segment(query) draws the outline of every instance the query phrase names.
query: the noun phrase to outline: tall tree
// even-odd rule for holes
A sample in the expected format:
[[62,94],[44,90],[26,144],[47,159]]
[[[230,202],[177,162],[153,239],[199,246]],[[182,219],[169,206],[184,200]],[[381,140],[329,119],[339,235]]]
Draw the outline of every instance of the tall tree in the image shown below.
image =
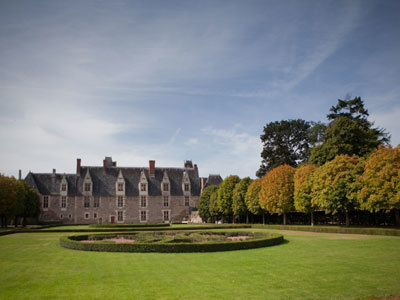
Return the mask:
[[369,156],[365,162],[364,171],[357,181],[360,187],[358,191],[358,196],[362,210],[363,208],[371,212],[376,212],[382,210],[395,210],[396,224],[400,226],[400,218],[399,214],[400,206],[400,145],[393,149],[390,145],[387,147],[380,147]]
[[337,155],[344,154],[351,155],[364,156],[370,153],[380,145],[386,144],[389,140],[389,136],[383,129],[373,128],[373,123],[368,121],[368,111],[364,108],[364,104],[359,96],[351,100],[339,100],[336,106],[331,107],[330,112],[327,117],[330,122],[325,134],[325,142],[315,147],[311,150],[311,162],[318,165],[322,165],[326,162],[331,160]]
[[264,210],[260,207],[259,200],[259,195],[261,188],[261,183],[262,179],[257,179],[252,181],[250,185],[248,187],[247,192],[245,198],[246,205],[250,213],[254,214],[255,215],[263,215],[263,224],[265,224],[265,214]]
[[209,222],[211,218],[210,209],[210,198],[213,193],[214,193],[218,190],[218,186],[212,185],[211,186],[207,186],[203,191],[200,197],[198,207],[199,214],[201,218],[207,222]]
[[209,205],[209,211],[210,217],[212,221],[216,221],[219,217],[221,215],[219,211],[218,204],[218,192],[219,188],[218,186],[215,188],[212,189],[216,189],[210,194]]
[[233,197],[232,208],[234,216],[235,219],[236,215],[238,217],[245,215],[246,215],[246,223],[248,223],[248,208],[247,208],[245,199],[248,188],[252,180],[248,177],[245,177],[237,184],[236,185],[233,192]]
[[264,176],[267,172],[280,165],[287,164],[295,168],[298,164],[308,160],[310,153],[310,148],[315,145],[323,141],[324,137],[325,125],[321,123],[309,122],[299,119],[297,120],[283,120],[269,123],[264,128],[264,132],[260,137],[263,144],[263,149],[261,153],[262,162],[260,167],[256,174],[260,178]]
[[262,180],[260,193],[259,198],[261,208],[271,213],[283,214],[284,219],[282,223],[286,224],[286,213],[290,211],[294,210],[293,196],[294,192],[294,179],[295,169],[288,165],[282,165],[275,168],[266,174]]
[[232,207],[233,199],[233,191],[237,183],[239,183],[240,179],[238,176],[234,175],[229,175],[231,176],[226,177],[220,185],[218,191],[218,196],[217,200],[219,212],[221,213],[223,217],[227,217],[232,215],[233,213]]
[[40,212],[40,198],[36,191],[32,188],[24,181],[23,182],[25,190],[24,209],[22,216],[23,218],[23,226],[27,225],[26,224],[26,219],[29,218],[36,218],[39,216]]
[[346,217],[346,226],[349,226],[350,222],[349,217],[349,212],[358,208],[359,204],[357,198],[357,191],[355,183],[356,179],[362,172],[362,164],[359,157],[346,155],[338,155],[333,160],[326,163],[315,170],[313,178],[312,199],[311,204],[325,210],[328,213],[336,214],[339,213],[344,213]]
[[311,201],[312,197],[313,175],[317,167],[311,164],[304,164],[299,166],[296,170],[294,177],[294,205],[296,210],[311,214],[310,215],[311,219],[311,226],[315,225],[314,224],[313,212],[316,208]]
[[15,178],[11,177],[11,178],[0,174],[0,211],[1,227],[6,227],[8,223],[9,218],[15,215],[15,205],[17,197],[16,196],[16,182]]

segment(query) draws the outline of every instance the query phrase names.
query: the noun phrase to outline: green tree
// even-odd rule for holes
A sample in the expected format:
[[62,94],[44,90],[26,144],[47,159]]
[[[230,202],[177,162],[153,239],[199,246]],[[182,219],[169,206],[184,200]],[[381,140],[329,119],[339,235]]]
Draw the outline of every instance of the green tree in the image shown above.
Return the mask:
[[264,176],[262,180],[260,193],[259,198],[261,208],[271,213],[283,214],[284,218],[282,223],[286,224],[286,213],[290,211],[294,210],[293,196],[294,192],[294,179],[295,169],[288,165],[282,165],[275,168],[269,172]]
[[17,226],[19,217],[23,217],[23,216],[25,212],[25,203],[27,196],[27,191],[25,182],[21,180],[15,180],[14,185],[15,190],[16,192],[16,196],[13,208],[14,224],[16,228]]
[[212,194],[217,192],[218,190],[218,186],[212,185],[211,186],[207,186],[203,191],[200,197],[198,207],[200,217],[207,222],[209,222],[211,218],[210,209],[210,198]]
[[248,188],[252,180],[248,177],[244,177],[239,183],[237,183],[233,191],[233,196],[232,209],[234,216],[238,216],[240,219],[240,216],[246,215],[246,223],[248,223],[248,209],[246,205],[245,198]]
[[245,198],[246,205],[250,213],[254,214],[255,215],[263,215],[263,224],[265,224],[265,214],[264,210],[260,207],[259,200],[259,195],[261,188],[261,183],[262,179],[257,179],[252,181],[248,187],[247,192]]
[[400,204],[400,145],[393,149],[390,145],[387,147],[380,147],[369,156],[365,162],[363,174],[358,178],[357,183],[359,184],[358,197],[360,202],[361,208],[372,212],[376,212],[382,210],[395,210],[396,220],[397,225],[400,225],[400,218],[399,214]]
[[36,218],[39,216],[40,212],[40,198],[37,192],[27,184],[23,182],[25,190],[24,209],[22,216],[23,218],[23,226],[27,225],[26,224],[26,219],[29,218]]
[[213,222],[217,220],[220,216],[221,215],[219,211],[218,204],[218,193],[219,187],[217,186],[214,191],[210,194],[209,205],[209,213],[211,218]]
[[344,154],[351,155],[364,156],[370,153],[380,145],[386,144],[389,140],[389,136],[383,129],[373,128],[373,123],[368,121],[368,111],[364,108],[364,104],[359,96],[351,100],[339,100],[336,106],[331,107],[330,112],[327,117],[330,122],[325,133],[325,142],[315,147],[311,150],[311,156],[310,161],[315,164],[322,165],[326,162],[332,160],[337,155]]
[[226,177],[220,185],[219,187],[217,200],[219,212],[221,213],[222,217],[227,217],[233,214],[232,206],[233,200],[233,191],[237,183],[239,183],[240,179],[238,176],[234,175],[229,175],[231,176]]
[[313,212],[316,207],[312,205],[311,199],[312,199],[313,174],[317,168],[315,165],[309,164],[304,164],[297,167],[294,177],[294,205],[296,210],[304,212],[310,214],[311,220],[311,226],[315,225],[314,224]]
[[6,227],[8,223],[8,218],[14,215],[15,211],[16,193],[16,187],[15,189],[16,179],[8,177],[0,174],[0,209],[1,227]]
[[338,155],[333,160],[326,163],[322,166],[316,169],[314,173],[313,180],[312,197],[311,204],[324,210],[328,213],[336,214],[339,213],[345,213],[346,217],[346,226],[350,225],[349,216],[349,212],[358,208],[357,192],[355,182],[357,178],[362,172],[362,165],[358,156]]

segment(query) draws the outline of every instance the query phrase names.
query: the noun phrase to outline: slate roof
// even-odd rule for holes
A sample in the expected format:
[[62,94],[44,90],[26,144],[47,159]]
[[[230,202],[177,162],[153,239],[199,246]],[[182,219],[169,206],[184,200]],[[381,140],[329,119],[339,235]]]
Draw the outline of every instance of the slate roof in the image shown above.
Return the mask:
[[151,196],[161,195],[161,187],[164,171],[166,171],[170,182],[170,192],[172,196],[183,196],[182,185],[183,174],[185,170],[189,177],[191,185],[191,195],[195,196],[199,196],[201,191],[200,183],[200,179],[196,170],[192,168],[155,168],[155,177],[149,177],[149,168],[99,167],[86,167],[82,166],[80,170],[80,174],[76,174],[30,173],[26,176],[25,181],[43,195],[58,195],[60,192],[61,179],[65,176],[68,183],[68,196],[82,195],[83,184],[85,176],[88,170],[93,183],[93,196],[111,196],[116,195],[115,187],[119,172],[121,171],[125,181],[125,192],[126,196],[139,196],[138,186],[142,169],[148,181],[148,194]]
[[219,175],[214,175],[210,174],[206,181],[204,188],[205,187],[213,185],[219,186],[223,181],[222,177]]

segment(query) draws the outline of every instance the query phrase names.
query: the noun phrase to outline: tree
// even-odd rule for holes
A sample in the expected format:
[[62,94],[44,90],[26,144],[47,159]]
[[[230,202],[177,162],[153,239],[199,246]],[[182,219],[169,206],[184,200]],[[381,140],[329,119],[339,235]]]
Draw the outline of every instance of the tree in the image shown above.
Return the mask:
[[233,191],[233,196],[232,209],[234,216],[239,216],[246,215],[246,223],[248,223],[248,209],[246,205],[245,198],[248,188],[252,180],[248,177],[244,177],[239,183],[237,183]]
[[233,191],[237,183],[239,183],[240,179],[238,176],[234,175],[229,175],[231,176],[226,177],[220,185],[219,187],[218,194],[217,202],[219,211],[221,213],[223,217],[227,216],[232,215],[233,211],[232,209],[233,195]]
[[357,208],[358,208],[357,192],[355,183],[356,179],[362,172],[362,165],[358,156],[338,155],[333,160],[326,163],[322,166],[315,170],[313,178],[312,197],[311,204],[325,210],[328,213],[336,214],[339,213],[345,213],[346,217],[346,226],[349,226],[349,212]]
[[294,205],[296,210],[311,214],[311,226],[315,225],[314,224],[313,213],[316,207],[312,205],[311,199],[312,199],[313,174],[317,168],[315,165],[309,164],[304,164],[299,166],[296,170],[294,177]]
[[259,202],[259,195],[261,188],[261,179],[257,179],[252,181],[248,187],[247,192],[245,198],[246,205],[250,213],[254,214],[255,215],[263,215],[263,224],[265,224],[265,216],[264,212],[261,208]]
[[212,220],[213,221],[215,221],[220,215],[218,204],[217,199],[218,201],[218,193],[219,187],[217,186],[214,191],[210,194],[209,209],[209,213]]
[[210,198],[212,194],[218,191],[218,186],[212,185],[211,186],[207,186],[203,191],[200,197],[198,207],[199,214],[201,218],[207,222],[209,222],[211,218],[210,209]]
[[358,197],[360,202],[361,208],[372,212],[376,212],[382,210],[395,210],[396,220],[396,224],[400,226],[400,218],[399,214],[400,204],[400,145],[393,149],[390,145],[387,147],[380,147],[369,156],[365,162],[363,174],[358,178],[357,183],[359,184]]
[[307,154],[309,151],[309,134],[310,124],[303,120],[299,119],[297,120],[286,120],[271,122],[264,127],[264,132],[260,137],[263,144],[263,149],[261,153],[262,161],[260,168],[256,174],[260,178],[266,174],[267,172],[280,165],[287,164],[296,168],[298,161],[303,161],[307,159]]
[[14,185],[14,187],[16,191],[16,196],[15,201],[13,207],[14,225],[16,228],[18,224],[18,218],[23,216],[25,212],[25,202],[27,197],[27,193],[26,186],[25,182],[21,180],[15,180]]
[[271,213],[283,214],[284,218],[284,224],[286,224],[286,213],[294,209],[293,199],[294,189],[294,179],[295,169],[288,165],[282,165],[275,168],[266,174],[262,180],[260,193],[259,198],[261,208]]
[[14,216],[15,210],[16,212],[15,205],[17,196],[16,193],[16,182],[15,178],[5,176],[0,174],[0,209],[1,227],[6,227],[8,223],[8,218]]
[[336,106],[331,107],[330,112],[327,117],[330,122],[325,133],[325,143],[312,148],[310,161],[315,164],[322,165],[326,162],[332,160],[336,155],[345,154],[350,155],[364,156],[370,153],[380,145],[386,144],[389,140],[388,134],[382,129],[372,127],[374,124],[368,121],[368,111],[364,108],[364,104],[359,96],[351,100],[339,100]]
[[39,216],[40,212],[40,198],[36,191],[32,188],[24,181],[23,182],[25,190],[24,209],[22,216],[23,218],[23,226],[27,225],[26,224],[26,218],[36,218]]

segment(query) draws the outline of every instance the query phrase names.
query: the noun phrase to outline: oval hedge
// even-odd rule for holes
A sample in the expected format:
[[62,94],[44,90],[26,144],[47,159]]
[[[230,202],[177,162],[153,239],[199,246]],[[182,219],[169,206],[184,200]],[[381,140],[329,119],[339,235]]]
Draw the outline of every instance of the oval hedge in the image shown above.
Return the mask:
[[140,224],[93,224],[89,225],[89,227],[94,228],[131,228],[133,229],[138,228],[142,228],[161,227],[168,227],[171,225],[168,223],[142,223]]
[[138,242],[128,243],[115,243],[102,241],[100,242],[88,243],[80,242],[90,238],[94,240],[107,237],[107,235],[79,235],[60,237],[60,246],[71,249],[78,250],[112,252],[160,252],[169,253],[192,252],[212,252],[251,249],[276,245],[282,243],[284,240],[282,235],[268,233],[254,239],[239,241],[209,242],[197,242],[155,243]]

